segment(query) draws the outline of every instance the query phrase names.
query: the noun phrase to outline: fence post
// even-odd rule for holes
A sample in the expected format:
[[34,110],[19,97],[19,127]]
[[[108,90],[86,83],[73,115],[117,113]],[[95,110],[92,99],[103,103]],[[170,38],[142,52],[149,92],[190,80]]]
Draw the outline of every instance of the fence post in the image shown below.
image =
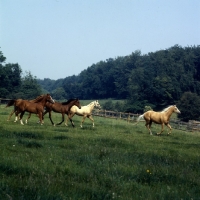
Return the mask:
[[130,121],[130,113],[128,113],[128,117],[127,120],[129,124]]

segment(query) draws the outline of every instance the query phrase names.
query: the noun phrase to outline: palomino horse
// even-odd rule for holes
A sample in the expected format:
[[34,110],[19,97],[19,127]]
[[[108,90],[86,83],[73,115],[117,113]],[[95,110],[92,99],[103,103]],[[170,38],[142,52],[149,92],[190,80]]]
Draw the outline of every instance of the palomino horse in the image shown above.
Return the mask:
[[[64,115],[68,113],[71,108],[71,107],[75,105],[76,106],[80,109],[81,107],[81,105],[78,99],[74,98],[76,99],[71,99],[66,102],[61,103],[57,102],[53,103],[55,104],[46,103],[45,107],[46,111],[43,113],[43,117],[46,113],[49,113],[49,117],[52,124],[53,125],[55,125],[53,122],[51,116],[51,111],[53,111],[57,113],[61,113],[62,115],[62,121],[60,123],[56,124],[57,125],[59,125],[63,123],[64,119]],[[71,122],[73,127],[74,127],[74,124],[72,120],[70,119]]]
[[83,116],[82,120],[80,125],[82,129],[82,125],[86,117],[87,117],[92,121],[93,125],[94,128],[94,121],[91,115],[92,115],[92,111],[94,107],[96,107],[100,109],[101,107],[98,101],[99,100],[96,100],[85,106],[82,106],[81,109],[79,109],[75,106],[74,106],[71,108],[69,113],[68,114],[68,119],[67,117],[65,125],[67,126],[67,122],[69,118],[71,121],[71,119],[75,114],[79,116]]
[[20,121],[22,125],[24,125],[22,120],[23,116],[26,111],[30,113],[34,113],[37,114],[40,120],[41,125],[42,125],[43,113],[44,107],[46,103],[46,102],[50,102],[52,105],[54,102],[54,101],[50,95],[51,94],[45,94],[47,95],[42,95],[37,98],[36,99],[34,103],[26,100],[22,100],[19,102],[17,103],[16,101],[18,100],[12,100],[8,103],[6,107],[13,105],[17,106],[16,107],[16,111],[15,112],[16,116],[16,120],[17,120],[19,112],[20,114],[21,112],[20,117]]
[[177,105],[172,105],[174,106],[170,106],[164,109],[162,112],[148,111],[138,117],[136,125],[140,120],[142,118],[144,118],[146,122],[145,126],[146,126],[149,131],[149,134],[152,135],[152,133],[150,129],[153,122],[157,124],[161,124],[161,132],[157,133],[157,135],[159,135],[163,132],[164,128],[164,124],[165,125],[169,128],[169,132],[168,135],[170,134],[172,129],[170,125],[169,126],[169,121],[171,116],[173,112],[176,113],[181,113],[177,107],[175,106]]
[[[8,117],[7,121],[10,121],[10,119],[15,112],[16,114],[17,108],[18,110],[18,106],[22,101],[26,101],[33,102],[34,103],[38,101],[38,99],[42,97],[44,95],[42,95],[38,96],[36,99],[30,100],[24,100],[22,99],[10,100],[6,106],[7,107],[14,105],[14,109],[13,110]],[[13,121],[16,122],[16,121],[17,120]]]

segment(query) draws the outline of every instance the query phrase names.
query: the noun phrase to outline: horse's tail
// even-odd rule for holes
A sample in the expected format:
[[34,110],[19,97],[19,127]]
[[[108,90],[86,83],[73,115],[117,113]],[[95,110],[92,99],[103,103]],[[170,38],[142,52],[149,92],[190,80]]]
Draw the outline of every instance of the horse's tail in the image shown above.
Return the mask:
[[15,100],[11,100],[7,103],[6,107],[9,107],[14,105],[15,104]]
[[139,116],[136,123],[132,124],[134,125],[137,125],[142,118],[143,118],[144,114],[143,114]]

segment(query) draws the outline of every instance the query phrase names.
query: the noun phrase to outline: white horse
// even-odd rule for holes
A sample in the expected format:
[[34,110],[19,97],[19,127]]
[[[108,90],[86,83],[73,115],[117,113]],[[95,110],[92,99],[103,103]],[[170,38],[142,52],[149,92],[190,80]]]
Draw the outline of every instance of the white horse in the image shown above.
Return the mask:
[[93,125],[94,128],[94,119],[92,117],[92,111],[94,108],[95,107],[99,109],[101,108],[100,104],[99,104],[98,100],[96,100],[85,106],[82,106],[80,110],[77,106],[72,106],[69,112],[68,113],[68,117],[67,117],[65,125],[67,126],[67,122],[69,118],[70,120],[75,114],[79,116],[83,116],[82,120],[80,125],[82,129],[82,125],[86,117],[87,117],[92,121]]

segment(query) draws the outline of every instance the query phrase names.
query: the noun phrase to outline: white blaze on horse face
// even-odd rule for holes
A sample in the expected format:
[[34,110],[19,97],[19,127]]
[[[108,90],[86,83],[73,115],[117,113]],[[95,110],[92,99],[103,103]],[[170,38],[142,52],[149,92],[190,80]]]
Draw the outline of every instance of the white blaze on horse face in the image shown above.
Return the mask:
[[54,99],[50,96],[52,103],[55,103]]

